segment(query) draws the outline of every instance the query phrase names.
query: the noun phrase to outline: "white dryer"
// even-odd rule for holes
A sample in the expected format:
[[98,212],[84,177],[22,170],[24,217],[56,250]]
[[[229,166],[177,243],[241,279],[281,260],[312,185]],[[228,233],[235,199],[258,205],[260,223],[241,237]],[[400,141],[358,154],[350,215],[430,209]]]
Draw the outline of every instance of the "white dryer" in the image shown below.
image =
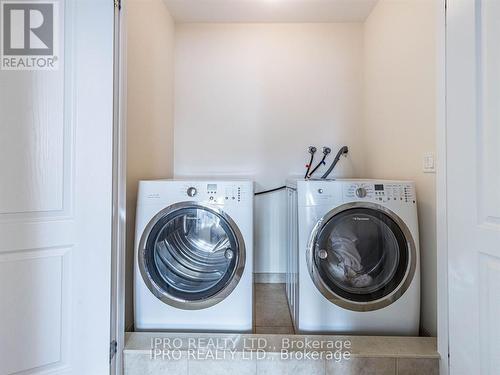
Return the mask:
[[252,331],[252,317],[253,287],[252,283],[253,239],[253,183],[249,181],[204,181],[159,180],[155,181],[139,181],[136,221],[136,229],[134,287],[135,330]]
[[365,180],[304,180],[288,182],[289,220],[289,254],[287,282],[287,293],[295,326],[299,332],[307,332],[376,335],[418,335],[420,310],[420,270],[416,195],[414,183],[409,181]]

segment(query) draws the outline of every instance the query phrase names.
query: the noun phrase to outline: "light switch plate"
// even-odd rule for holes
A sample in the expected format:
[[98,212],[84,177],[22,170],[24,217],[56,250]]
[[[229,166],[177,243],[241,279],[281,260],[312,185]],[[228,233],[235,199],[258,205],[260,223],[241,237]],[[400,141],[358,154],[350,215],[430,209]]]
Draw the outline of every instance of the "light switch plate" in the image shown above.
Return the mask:
[[424,153],[423,158],[423,172],[426,173],[434,173],[436,172],[435,161],[435,154],[431,152],[429,153]]

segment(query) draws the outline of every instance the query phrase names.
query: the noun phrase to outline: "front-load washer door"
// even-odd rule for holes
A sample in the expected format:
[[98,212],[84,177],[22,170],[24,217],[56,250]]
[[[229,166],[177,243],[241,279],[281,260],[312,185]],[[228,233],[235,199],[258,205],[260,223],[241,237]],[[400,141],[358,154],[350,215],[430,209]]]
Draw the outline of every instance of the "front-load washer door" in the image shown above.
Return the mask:
[[312,232],[307,252],[308,269],[314,283],[320,292],[334,304],[353,311],[367,311],[376,310],[387,306],[400,298],[410,285],[415,272],[417,260],[415,242],[406,224],[393,212],[377,204],[356,202],[343,205],[331,211],[317,223]]
[[150,221],[142,235],[139,247],[138,264],[143,280],[151,292],[164,303],[182,309],[202,309],[215,305],[229,295],[237,285],[243,272],[245,261],[245,247],[242,235],[235,223],[228,215],[219,209],[194,202],[182,202],[168,207],[161,211]]

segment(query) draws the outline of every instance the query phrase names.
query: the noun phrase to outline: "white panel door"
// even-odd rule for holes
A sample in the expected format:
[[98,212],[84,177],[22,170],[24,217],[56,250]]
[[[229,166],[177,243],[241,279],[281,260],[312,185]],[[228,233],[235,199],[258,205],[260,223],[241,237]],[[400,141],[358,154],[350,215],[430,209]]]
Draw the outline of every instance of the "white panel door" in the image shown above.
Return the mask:
[[449,279],[449,342],[451,374],[498,374],[500,367],[500,41],[500,0],[449,0],[447,4],[447,167]]
[[[109,373],[111,217],[112,207],[113,65],[113,2],[109,0],[54,0],[58,10],[53,17],[59,35],[54,42],[58,47],[58,69],[49,71],[0,70],[0,374],[75,374],[96,375]],[[38,12],[16,9],[11,22],[18,22],[35,17],[32,25],[35,29],[41,21]],[[46,34],[34,34],[14,41],[16,46],[26,47],[26,43],[44,48]],[[23,36],[23,25],[12,31]],[[2,17],[0,22],[4,31],[6,17]],[[26,0],[23,4],[44,3]],[[0,0],[0,5],[4,11],[5,0]]]

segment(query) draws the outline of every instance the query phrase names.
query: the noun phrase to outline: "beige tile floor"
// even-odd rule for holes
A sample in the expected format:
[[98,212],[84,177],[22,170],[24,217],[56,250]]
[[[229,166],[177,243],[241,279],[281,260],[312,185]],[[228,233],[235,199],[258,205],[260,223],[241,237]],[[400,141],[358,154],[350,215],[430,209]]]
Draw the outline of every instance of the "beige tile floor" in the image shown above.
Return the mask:
[[[256,283],[254,291],[254,334],[226,333],[178,333],[156,332],[135,332],[127,334],[124,356],[125,375],[159,375],[167,373],[181,375],[241,375],[276,375],[280,374],[309,375],[439,375],[439,355],[436,349],[436,339],[428,337],[392,337],[295,335],[288,307],[284,284],[264,284]],[[333,360],[283,359],[280,355],[284,338],[290,340],[310,339],[315,340],[349,340],[352,345],[350,359],[338,362]],[[218,349],[218,354],[233,350],[235,355],[229,359],[206,359],[190,358],[191,343],[192,338],[221,339],[230,347]],[[182,344],[179,348],[180,357],[175,359],[169,357],[152,360],[152,351],[151,346],[157,339],[180,340]],[[258,339],[266,339],[266,358],[248,358],[248,352],[245,348],[246,341]]]
[[[439,375],[439,356],[436,350],[436,339],[425,337],[379,337],[357,336],[271,335],[258,334],[188,333],[133,332],[127,334],[124,355],[125,375],[162,375],[166,374],[187,375],[269,375],[426,375]],[[328,359],[310,359],[282,358],[280,354],[284,338],[292,340],[347,340],[352,342],[351,357],[340,362]],[[170,356],[154,358],[151,345],[158,339],[171,341],[182,340],[179,357]],[[264,339],[267,345],[265,357],[248,357],[247,340]],[[196,353],[199,347],[203,353],[209,339],[222,342],[215,352],[219,354],[219,358],[193,358],[192,352]],[[201,338],[201,343],[194,346],[189,342]],[[220,357],[221,353],[234,353],[230,355]]]
[[294,334],[294,330],[287,301],[285,289],[285,284],[266,284],[256,283],[254,290],[254,333],[259,334]]

